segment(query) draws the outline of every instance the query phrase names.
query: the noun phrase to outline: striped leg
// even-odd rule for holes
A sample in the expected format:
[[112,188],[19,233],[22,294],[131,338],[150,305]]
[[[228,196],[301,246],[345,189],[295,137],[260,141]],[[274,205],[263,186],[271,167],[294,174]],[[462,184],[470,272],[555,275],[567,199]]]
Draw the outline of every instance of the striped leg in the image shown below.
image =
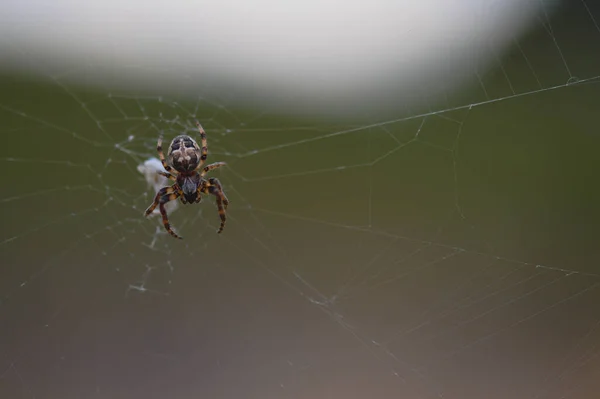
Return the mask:
[[223,231],[226,221],[226,211],[229,201],[226,196],[218,179],[214,178],[210,178],[207,185],[203,188],[202,192],[216,196],[216,201],[221,222],[219,230],[216,232],[219,234]]
[[158,174],[168,178],[173,181],[177,181],[177,178],[174,176],[172,174],[161,171],[157,171]]
[[171,229],[170,225],[164,204],[170,201],[177,199],[180,195],[179,190],[173,186],[168,186],[170,187],[165,187],[158,191],[153,203],[145,212],[145,217],[151,214],[158,205],[162,218],[163,224],[168,233],[177,238],[183,238],[179,236]]
[[[172,235],[174,237],[180,239],[182,239],[182,237],[178,235],[171,229],[170,225],[164,204],[166,203],[162,202],[161,202],[159,206],[159,209],[161,213],[162,217],[163,224],[168,233]],[[171,194],[171,196],[176,196],[176,194]]]
[[214,163],[209,165],[205,167],[204,168],[200,175],[202,177],[208,172],[212,170],[220,167],[226,165],[226,163],[224,162],[216,162]]
[[157,145],[157,151],[160,159],[163,166],[166,171],[172,173],[177,174],[178,172],[170,166],[166,162],[162,148],[162,138],[163,140],[162,133],[159,137]]
[[196,168],[195,170],[197,170],[202,167],[205,162],[207,158],[208,149],[207,148],[207,139],[206,134],[204,130],[198,121],[196,121],[196,124],[199,130],[199,132],[201,139],[201,155],[199,164]]
[[212,187],[213,186],[217,188],[212,190],[215,191],[210,193],[213,194],[217,196],[217,197],[221,199],[226,209],[229,204],[229,201],[224,192],[221,184],[219,180],[218,179],[213,177],[214,178],[209,178],[208,180]]

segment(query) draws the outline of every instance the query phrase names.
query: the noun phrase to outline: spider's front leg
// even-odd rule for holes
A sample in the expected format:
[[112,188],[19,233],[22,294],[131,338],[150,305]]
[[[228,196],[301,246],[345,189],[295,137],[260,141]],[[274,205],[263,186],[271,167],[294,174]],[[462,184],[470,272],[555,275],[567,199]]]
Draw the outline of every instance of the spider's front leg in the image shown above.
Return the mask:
[[214,187],[210,193],[216,196],[217,196],[217,200],[221,199],[224,205],[224,208],[227,209],[228,204],[229,206],[229,201],[223,190],[223,188],[219,180],[218,179],[213,177],[208,179],[210,184]]
[[159,206],[159,209],[162,216],[162,221],[164,226],[168,233],[177,238],[181,239],[182,237],[179,236],[171,229],[167,214],[165,207],[165,204],[170,201],[177,199],[181,194],[181,192],[175,184],[174,186],[165,187],[158,191],[156,195],[153,203],[145,212],[146,217],[152,213],[157,206]]
[[220,234],[223,230],[226,222],[226,211],[229,201],[225,194],[219,181],[217,178],[209,178],[207,182],[202,189],[202,192],[206,194],[211,194],[216,196],[216,201],[221,222],[219,230],[216,232]]

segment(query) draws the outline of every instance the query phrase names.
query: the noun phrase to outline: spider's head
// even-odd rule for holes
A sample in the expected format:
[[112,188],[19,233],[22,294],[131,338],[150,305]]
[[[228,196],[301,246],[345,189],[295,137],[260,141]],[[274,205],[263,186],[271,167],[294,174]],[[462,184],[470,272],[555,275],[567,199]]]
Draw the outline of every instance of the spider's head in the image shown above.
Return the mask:
[[182,191],[184,197],[189,204],[192,204],[196,202],[197,196],[197,192],[198,184],[191,178],[186,178],[181,186]]

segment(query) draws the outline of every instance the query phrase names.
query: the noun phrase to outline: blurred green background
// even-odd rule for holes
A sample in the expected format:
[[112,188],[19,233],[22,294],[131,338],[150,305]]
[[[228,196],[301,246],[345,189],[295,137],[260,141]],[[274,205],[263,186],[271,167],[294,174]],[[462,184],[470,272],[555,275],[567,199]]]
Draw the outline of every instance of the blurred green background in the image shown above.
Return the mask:
[[[598,390],[598,342],[600,255],[598,251],[600,114],[600,32],[591,16],[581,8],[567,8],[552,20],[552,31],[542,24],[519,41],[491,67],[457,91],[418,109],[401,109],[393,119],[342,121],[278,115],[259,109],[235,109],[227,101],[217,102],[72,86],[67,75],[36,77],[4,74],[0,79],[0,128],[3,140],[0,156],[5,182],[1,185],[2,219],[0,285],[0,396],[8,398],[158,397],[335,398],[456,396],[462,398],[572,397],[589,398]],[[212,199],[174,211],[170,222],[185,239],[179,242],[164,234],[159,221],[142,217],[154,194],[136,167],[154,155],[157,135],[195,134],[194,119],[201,120],[209,139],[209,162],[227,161],[228,167],[213,174],[221,180],[231,201],[225,233],[217,237],[218,215]]]

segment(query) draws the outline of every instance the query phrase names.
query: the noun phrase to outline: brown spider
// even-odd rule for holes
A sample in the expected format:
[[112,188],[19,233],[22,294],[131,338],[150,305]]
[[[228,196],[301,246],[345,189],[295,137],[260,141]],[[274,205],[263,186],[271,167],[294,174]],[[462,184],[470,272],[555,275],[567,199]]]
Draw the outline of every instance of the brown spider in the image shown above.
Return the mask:
[[201,137],[202,148],[188,135],[180,135],[174,138],[169,147],[167,156],[172,167],[166,162],[162,149],[162,134],[158,140],[157,149],[159,157],[166,172],[159,171],[158,173],[176,182],[171,186],[165,187],[159,190],[152,204],[145,212],[146,218],[158,205],[165,229],[174,237],[181,239],[170,227],[165,207],[165,203],[179,198],[183,204],[199,203],[202,199],[201,194],[211,194],[216,196],[216,202],[221,221],[220,227],[217,233],[222,233],[226,220],[226,210],[229,202],[218,179],[214,178],[205,179],[204,175],[210,171],[226,164],[222,162],[216,162],[204,167],[201,173],[197,173],[206,161],[208,151],[206,134],[199,122],[195,121]]

